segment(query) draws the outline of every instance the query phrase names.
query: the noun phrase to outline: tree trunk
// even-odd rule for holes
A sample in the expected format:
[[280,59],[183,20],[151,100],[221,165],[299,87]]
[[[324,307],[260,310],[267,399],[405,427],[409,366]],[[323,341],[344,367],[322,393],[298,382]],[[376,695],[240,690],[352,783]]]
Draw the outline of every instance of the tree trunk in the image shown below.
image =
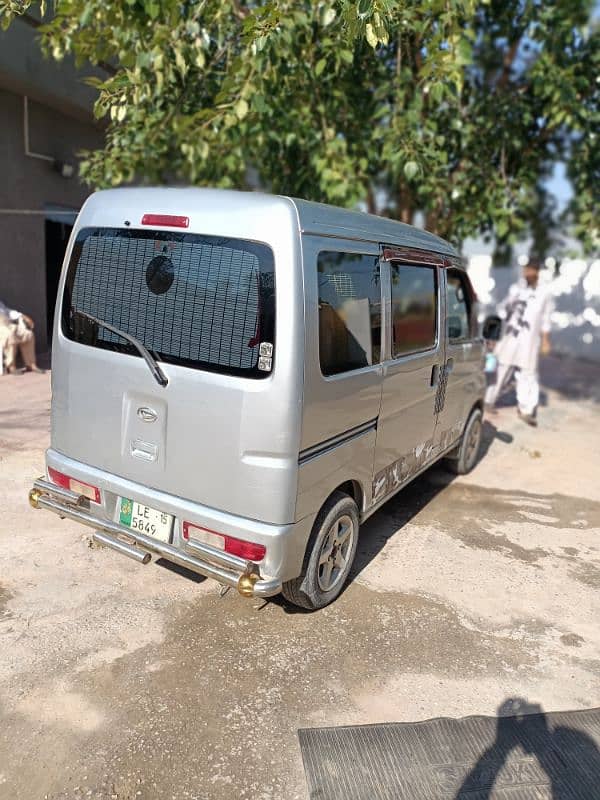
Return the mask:
[[367,209],[368,213],[372,214],[376,214],[377,210],[374,191],[371,185],[368,187],[366,201]]
[[414,217],[415,205],[413,195],[411,191],[407,186],[400,182],[396,199],[397,216],[400,221],[411,225]]

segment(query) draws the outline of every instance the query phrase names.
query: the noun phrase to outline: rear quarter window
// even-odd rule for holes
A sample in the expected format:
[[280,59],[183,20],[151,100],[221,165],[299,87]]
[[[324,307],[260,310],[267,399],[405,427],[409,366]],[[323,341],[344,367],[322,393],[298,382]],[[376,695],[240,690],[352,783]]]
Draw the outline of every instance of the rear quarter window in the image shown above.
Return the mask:
[[319,355],[322,375],[329,376],[356,370],[379,363],[381,354],[381,293],[379,260],[376,256],[333,251],[321,251],[318,256],[317,267],[319,310]]

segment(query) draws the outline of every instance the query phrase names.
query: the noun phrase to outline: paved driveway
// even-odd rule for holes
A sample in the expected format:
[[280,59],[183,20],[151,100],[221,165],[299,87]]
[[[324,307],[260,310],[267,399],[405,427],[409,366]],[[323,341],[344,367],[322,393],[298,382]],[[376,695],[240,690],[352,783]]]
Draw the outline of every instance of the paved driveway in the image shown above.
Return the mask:
[[440,469],[433,469],[389,503],[364,526],[353,580],[337,603],[316,614],[296,613],[281,602],[246,601],[232,591],[221,598],[214,582],[191,579],[161,566],[142,567],[110,551],[92,548],[84,528],[28,507],[25,494],[32,478],[42,473],[44,448],[48,445],[49,376],[2,377],[0,386],[0,798],[249,798],[269,800],[307,796],[295,731],[298,727],[423,719],[440,715],[492,714],[508,697],[521,696],[550,710],[600,706],[600,481],[600,370],[551,359],[544,366],[548,391],[537,431],[520,424],[512,408],[503,408],[486,425],[486,455],[471,476],[453,481]]

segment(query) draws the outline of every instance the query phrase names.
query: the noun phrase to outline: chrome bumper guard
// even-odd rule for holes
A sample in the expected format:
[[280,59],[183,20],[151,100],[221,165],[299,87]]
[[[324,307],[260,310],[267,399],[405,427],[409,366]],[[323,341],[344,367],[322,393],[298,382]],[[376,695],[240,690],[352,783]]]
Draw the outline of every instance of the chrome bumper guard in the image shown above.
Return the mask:
[[63,518],[69,518],[94,529],[93,539],[99,543],[110,547],[140,563],[147,564],[151,559],[152,553],[227,586],[234,587],[245,597],[269,597],[281,592],[281,581],[261,578],[258,564],[221,551],[198,541],[190,540],[185,543],[185,550],[180,549],[145,534],[93,515],[90,510],[89,498],[41,479],[36,480],[28,495],[31,507],[49,510]]

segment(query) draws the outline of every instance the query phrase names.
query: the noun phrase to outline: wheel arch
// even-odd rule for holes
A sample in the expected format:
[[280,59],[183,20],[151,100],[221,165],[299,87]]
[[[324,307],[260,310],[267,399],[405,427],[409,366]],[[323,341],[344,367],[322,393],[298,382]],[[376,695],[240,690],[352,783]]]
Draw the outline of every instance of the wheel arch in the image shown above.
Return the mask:
[[354,479],[350,479],[337,486],[328,496],[324,501],[321,508],[325,505],[336,492],[341,492],[350,496],[355,501],[360,514],[364,509],[364,505],[365,493],[359,481]]

